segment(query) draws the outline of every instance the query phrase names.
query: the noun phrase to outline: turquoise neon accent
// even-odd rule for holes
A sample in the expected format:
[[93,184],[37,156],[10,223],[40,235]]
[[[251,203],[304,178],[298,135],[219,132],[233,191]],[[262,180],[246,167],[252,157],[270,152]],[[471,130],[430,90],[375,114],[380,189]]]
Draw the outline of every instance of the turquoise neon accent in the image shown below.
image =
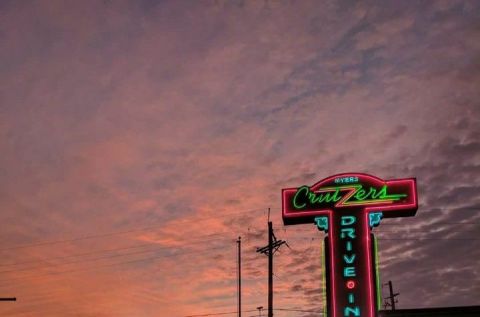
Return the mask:
[[355,294],[352,293],[348,294],[348,300],[349,304],[353,304],[354,302],[354,295]]
[[356,217],[354,216],[342,216],[341,219],[341,226],[346,226],[353,225],[356,221]]
[[[360,316],[360,309],[357,305],[356,307],[345,307],[344,312],[344,316],[347,317],[351,316],[358,317]],[[352,314],[354,315],[351,315]]]
[[355,267],[345,267],[343,272],[343,276],[346,277],[356,277]]
[[328,232],[328,218],[326,217],[318,217],[314,218],[314,219],[317,226],[318,230]]
[[345,263],[350,264],[352,264],[354,261],[356,257],[356,256],[357,255],[353,254],[349,256],[347,255],[343,255],[343,260],[344,258]]
[[369,214],[369,225],[372,229],[372,227],[377,227],[380,223],[383,218],[383,213],[381,212],[373,212]]
[[338,177],[340,178],[335,178],[334,182],[337,184],[355,183],[359,181],[358,177]]
[[347,241],[346,246],[347,251],[352,251],[352,242],[351,241]]
[[341,239],[346,239],[344,238],[348,237],[352,239],[354,239],[356,238],[355,233],[355,228],[342,228],[341,231]]

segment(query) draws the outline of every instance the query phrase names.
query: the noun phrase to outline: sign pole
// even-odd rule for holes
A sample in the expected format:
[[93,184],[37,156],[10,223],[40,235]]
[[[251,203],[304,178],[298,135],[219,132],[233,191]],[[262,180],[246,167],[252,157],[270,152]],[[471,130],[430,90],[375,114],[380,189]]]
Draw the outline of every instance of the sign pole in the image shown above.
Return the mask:
[[345,173],[329,177],[311,186],[303,186],[296,188],[282,189],[282,217],[285,225],[315,223],[318,229],[326,233],[325,246],[327,285],[327,311],[328,317],[377,317],[377,300],[376,287],[378,279],[374,265],[376,260],[373,255],[374,235],[370,232],[372,228],[378,226],[383,218],[388,218],[414,216],[418,207],[415,179],[384,180],[367,174],[357,173]]

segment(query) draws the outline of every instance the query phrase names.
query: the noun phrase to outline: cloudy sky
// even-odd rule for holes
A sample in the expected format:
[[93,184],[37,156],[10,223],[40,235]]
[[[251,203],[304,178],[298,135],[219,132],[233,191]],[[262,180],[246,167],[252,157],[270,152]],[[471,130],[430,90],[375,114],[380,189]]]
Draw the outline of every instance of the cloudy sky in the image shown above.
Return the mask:
[[254,250],[266,244],[267,210],[270,206],[276,236],[287,241],[291,249],[284,247],[275,255],[275,300],[275,317],[314,317],[322,311],[320,251],[323,235],[312,225],[283,227],[281,220],[281,188],[310,185],[330,175],[343,172],[365,172],[385,179],[417,177],[420,205],[416,218],[387,219],[375,231],[379,238],[382,283],[392,280],[399,295],[398,308],[479,305],[480,285],[480,195],[480,19],[480,3],[476,1],[161,1],[0,1],[0,297],[17,296],[17,303],[0,302],[0,316],[151,316],[172,317],[236,311],[236,237],[242,236],[243,280],[243,304],[244,316],[256,315],[256,306],[267,306],[267,258]]

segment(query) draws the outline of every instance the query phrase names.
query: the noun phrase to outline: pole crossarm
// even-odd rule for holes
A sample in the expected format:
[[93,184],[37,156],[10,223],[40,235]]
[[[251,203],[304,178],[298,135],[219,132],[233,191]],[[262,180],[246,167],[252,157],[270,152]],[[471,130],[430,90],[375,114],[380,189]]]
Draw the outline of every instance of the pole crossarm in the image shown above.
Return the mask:
[[[286,241],[282,240],[278,240],[274,242],[273,242],[272,246],[273,250],[273,254],[274,253],[279,249],[281,245],[285,244],[287,245]],[[257,251],[255,252],[262,253],[268,256],[269,254],[269,247],[268,245],[266,246],[261,248],[257,248]]]
[[5,298],[0,298],[0,301],[16,301],[16,297],[7,297]]

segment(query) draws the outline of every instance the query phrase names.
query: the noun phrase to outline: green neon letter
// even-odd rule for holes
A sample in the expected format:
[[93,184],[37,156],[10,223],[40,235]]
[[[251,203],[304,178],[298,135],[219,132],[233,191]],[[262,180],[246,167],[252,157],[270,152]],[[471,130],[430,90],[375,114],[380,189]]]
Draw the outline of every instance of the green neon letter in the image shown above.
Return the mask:
[[342,198],[340,197],[339,196],[340,188],[337,187],[334,194],[332,198],[333,200],[333,202],[337,202]]
[[[355,317],[359,317],[360,315],[360,308],[357,306],[353,307],[345,307],[344,312],[344,317],[354,316]],[[351,315],[352,314],[354,315]]]
[[348,226],[354,224],[356,221],[356,217],[354,216],[342,216],[341,219],[341,225],[344,226]]
[[371,186],[367,195],[367,197],[372,197],[370,198],[375,199],[379,196],[376,196],[376,189],[372,187]]
[[381,199],[385,199],[387,196],[387,185],[384,185],[381,189],[377,194],[373,194],[372,197],[374,199],[376,199],[380,197]]
[[352,264],[355,259],[356,255],[354,254],[353,254],[349,257],[348,255],[344,255],[343,257],[344,261],[348,264]]
[[345,267],[343,273],[344,277],[355,277],[356,275],[355,271],[355,267]]
[[359,188],[355,194],[354,197],[356,200],[360,201],[364,200],[367,196],[366,192],[363,188]]
[[392,195],[387,194],[387,185],[384,185],[378,193],[379,194],[373,195],[372,194],[372,198],[375,199],[379,198],[382,199],[390,199],[395,201],[407,196],[407,194],[390,194]]
[[309,191],[309,187],[307,186],[303,186],[299,188],[298,188],[293,199],[293,204],[296,209],[300,209],[305,207],[306,205],[305,201],[303,204],[299,204],[297,200],[299,195],[301,192],[305,192],[303,196],[305,197],[308,195]]
[[339,188],[337,187],[334,193],[330,192],[329,192],[324,193],[326,194],[320,195],[320,199],[317,201],[320,203],[324,202],[328,203],[332,202],[336,202],[342,198],[338,197],[339,192]]

